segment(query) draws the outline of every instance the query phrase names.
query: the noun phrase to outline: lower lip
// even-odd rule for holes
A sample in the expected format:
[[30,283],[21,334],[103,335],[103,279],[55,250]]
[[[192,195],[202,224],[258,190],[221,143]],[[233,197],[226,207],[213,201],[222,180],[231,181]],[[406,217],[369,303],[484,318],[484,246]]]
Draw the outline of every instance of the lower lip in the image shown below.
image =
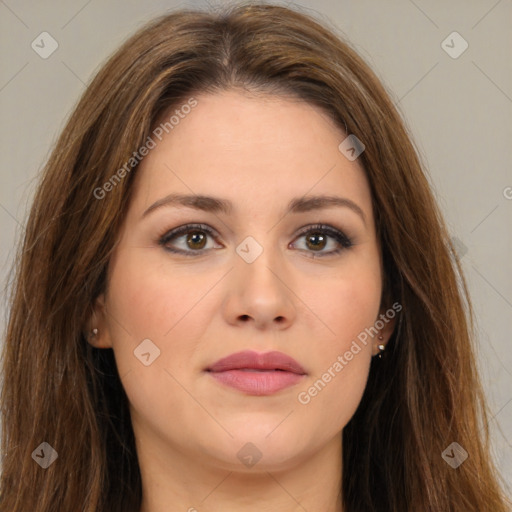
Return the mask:
[[273,394],[281,390],[294,385],[300,382],[304,376],[292,372],[273,370],[269,371],[231,370],[219,372],[209,372],[211,376],[223,384],[234,388],[251,395],[261,396]]

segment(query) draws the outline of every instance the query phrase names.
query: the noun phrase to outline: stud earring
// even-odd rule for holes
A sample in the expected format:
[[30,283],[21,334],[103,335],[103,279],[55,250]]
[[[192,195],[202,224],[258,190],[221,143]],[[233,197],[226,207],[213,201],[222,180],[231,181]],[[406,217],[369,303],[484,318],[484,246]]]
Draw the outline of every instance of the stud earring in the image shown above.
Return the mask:
[[90,334],[90,337],[94,337],[97,336],[98,332],[98,329],[97,328],[93,328]]
[[[385,345],[381,343],[381,344],[378,345],[379,351],[378,358],[381,359],[382,359],[382,353],[383,353],[385,349]],[[380,334],[378,337],[379,340],[383,340],[383,336]]]

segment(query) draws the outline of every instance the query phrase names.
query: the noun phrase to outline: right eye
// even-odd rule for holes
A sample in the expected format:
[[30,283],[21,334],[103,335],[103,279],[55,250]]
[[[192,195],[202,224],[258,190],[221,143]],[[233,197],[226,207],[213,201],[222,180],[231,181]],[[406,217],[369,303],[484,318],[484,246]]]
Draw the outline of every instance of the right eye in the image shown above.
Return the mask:
[[[206,250],[210,250],[215,247],[205,248],[208,237],[216,238],[217,234],[209,226],[202,224],[187,224],[166,232],[158,240],[159,245],[163,246],[166,251],[191,256],[204,253]],[[182,248],[176,248],[176,241],[178,241],[182,239],[181,244]]]

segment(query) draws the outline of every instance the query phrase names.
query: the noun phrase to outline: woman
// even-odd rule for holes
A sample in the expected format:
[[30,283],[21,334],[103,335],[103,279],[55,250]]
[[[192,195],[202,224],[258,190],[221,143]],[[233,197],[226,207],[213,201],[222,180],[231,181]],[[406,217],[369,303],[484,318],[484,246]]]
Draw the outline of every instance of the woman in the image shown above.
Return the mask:
[[237,6],[218,14],[182,10],[157,19],[127,41],[102,68],[75,109],[48,162],[34,202],[19,257],[3,362],[3,470],[0,502],[2,511],[116,511],[153,512],[182,510],[437,511],[505,511],[507,502],[488,451],[487,409],[475,365],[471,303],[444,224],[403,123],[379,81],[353,50],[312,18],[282,6]]

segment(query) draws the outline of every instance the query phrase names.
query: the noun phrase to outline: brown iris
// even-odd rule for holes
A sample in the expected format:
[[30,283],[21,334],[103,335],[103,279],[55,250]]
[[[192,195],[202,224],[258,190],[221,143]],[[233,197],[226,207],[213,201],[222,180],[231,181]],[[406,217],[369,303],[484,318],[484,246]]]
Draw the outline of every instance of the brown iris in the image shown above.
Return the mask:
[[[326,239],[325,235],[321,233],[312,233],[306,238],[308,247],[314,249],[322,249],[325,247]],[[310,245],[310,240],[314,240],[312,245]]]
[[206,236],[204,232],[197,230],[195,231],[191,231],[187,236],[186,242],[188,246],[192,249],[201,249],[205,247],[206,241]]

